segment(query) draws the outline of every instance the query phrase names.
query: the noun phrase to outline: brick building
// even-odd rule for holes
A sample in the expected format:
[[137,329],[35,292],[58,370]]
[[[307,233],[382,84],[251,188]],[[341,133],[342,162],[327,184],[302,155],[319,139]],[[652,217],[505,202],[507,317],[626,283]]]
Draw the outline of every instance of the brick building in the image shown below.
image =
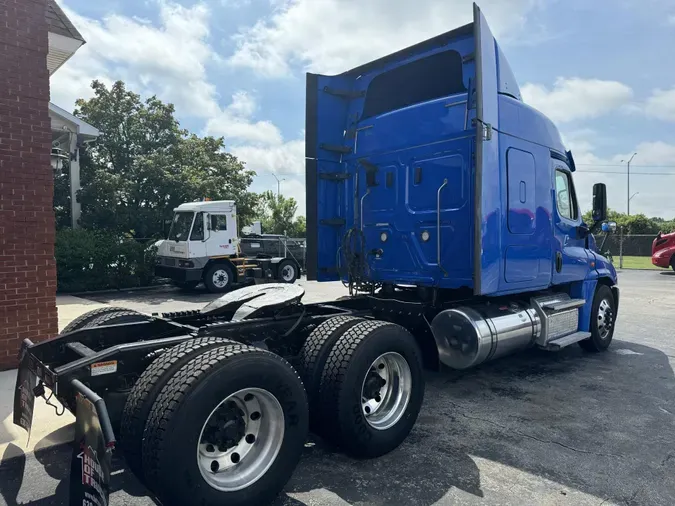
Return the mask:
[[57,333],[56,270],[54,256],[55,229],[53,207],[53,173],[51,158],[53,136],[50,115],[49,78],[85,41],[53,0],[4,0],[0,5],[0,369],[16,367],[19,344],[25,337],[34,340],[47,338]]

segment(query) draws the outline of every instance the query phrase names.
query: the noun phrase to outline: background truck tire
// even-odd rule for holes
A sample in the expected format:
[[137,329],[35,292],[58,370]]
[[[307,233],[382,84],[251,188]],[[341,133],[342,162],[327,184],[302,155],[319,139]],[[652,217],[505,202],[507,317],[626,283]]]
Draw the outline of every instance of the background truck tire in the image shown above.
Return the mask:
[[671,259],[670,263],[671,267],[675,273],[675,254]]
[[[321,405],[322,428],[319,434],[341,447],[350,455],[362,458],[378,457],[395,449],[407,436],[416,422],[423,401],[424,391],[424,380],[421,354],[412,335],[401,326],[381,321],[364,321],[353,326],[337,340],[327,360],[322,377],[319,396]],[[409,399],[399,418],[392,418],[393,426],[374,428],[365,416],[362,395],[372,376],[371,366],[385,353],[393,357],[402,357],[408,365],[410,374]]]
[[[298,373],[282,358],[267,351],[251,347],[224,346],[207,351],[194,357],[176,372],[159,394],[153,406],[145,427],[142,453],[144,472],[148,486],[166,506],[201,505],[262,506],[271,502],[287,483],[301,456],[308,430],[308,409],[305,391]],[[284,432],[282,436],[265,440],[270,433],[260,432],[255,442],[264,449],[270,444],[278,446],[256,481],[237,489],[220,490],[210,485],[205,476],[211,480],[215,477],[249,479],[238,473],[209,474],[201,470],[198,461],[200,437],[205,424],[221,404],[227,407],[232,396],[253,388],[273,396],[284,422],[273,427]],[[261,408],[261,413],[251,412],[238,420],[247,425],[250,420],[260,420],[260,424],[281,420],[281,416],[266,416],[266,410]],[[252,463],[246,457],[255,453],[252,449],[249,454],[231,461],[237,466]],[[249,433],[238,443],[248,442]]]
[[161,390],[177,371],[196,355],[214,347],[238,344],[224,338],[201,338],[188,341],[171,348],[154,360],[138,379],[127,398],[122,414],[120,433],[120,440],[124,450],[125,459],[133,473],[143,482],[144,478],[142,470],[142,439],[146,421],[156,398]]
[[298,359],[299,370],[306,390],[310,409],[310,427],[314,429],[318,427],[320,423],[318,396],[321,379],[325,364],[336,341],[351,327],[365,320],[361,318],[350,316],[337,316],[327,320],[314,329],[305,342],[300,352]]
[[91,320],[81,328],[87,328],[110,325],[114,325],[147,321],[152,317],[136,311],[130,310],[125,310],[108,313],[101,315]]
[[[597,286],[592,305],[590,327],[591,337],[578,343],[585,351],[596,352],[605,351],[611,343],[615,327],[616,311],[616,303],[611,289],[603,283]],[[610,326],[606,335],[601,328],[602,324]]]
[[204,283],[208,291],[212,293],[222,293],[230,290],[235,280],[233,270],[228,264],[222,263],[217,263],[212,265],[205,271],[204,278]]
[[291,260],[282,260],[278,266],[278,281],[285,283],[293,284],[297,279],[299,274],[299,270],[297,264]]
[[61,334],[69,333],[84,327],[86,325],[91,321],[99,317],[110,313],[123,312],[129,312],[128,308],[115,307],[109,306],[111,307],[105,307],[93,310],[83,314],[69,323],[60,333]]

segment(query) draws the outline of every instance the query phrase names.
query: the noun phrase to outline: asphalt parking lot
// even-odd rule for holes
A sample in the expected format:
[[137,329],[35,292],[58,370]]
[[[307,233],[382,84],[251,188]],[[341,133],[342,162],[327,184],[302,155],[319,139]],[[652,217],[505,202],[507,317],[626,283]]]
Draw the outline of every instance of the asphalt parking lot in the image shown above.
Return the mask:
[[[423,410],[413,432],[402,446],[387,456],[372,461],[355,461],[333,451],[316,438],[308,442],[303,459],[276,506],[413,505],[423,506],[465,504],[516,505],[604,505],[608,504],[675,505],[675,276],[673,272],[625,271],[620,273],[621,301],[616,333],[609,352],[593,355],[573,345],[556,354],[535,350],[499,360],[466,372],[429,373]],[[67,505],[70,448],[37,449],[34,455],[13,459],[0,465],[0,505]],[[172,289],[153,292],[96,296],[97,300],[151,313],[197,308],[214,297],[206,294],[185,294]],[[150,505],[154,503],[117,456],[112,481],[111,505]],[[307,301],[328,300],[347,293],[340,285],[306,283]]]

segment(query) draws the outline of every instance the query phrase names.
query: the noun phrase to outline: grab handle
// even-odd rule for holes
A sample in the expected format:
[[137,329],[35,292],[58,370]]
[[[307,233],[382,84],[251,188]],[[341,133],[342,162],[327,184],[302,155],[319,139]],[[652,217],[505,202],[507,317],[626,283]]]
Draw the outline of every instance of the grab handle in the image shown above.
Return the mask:
[[447,177],[439,188],[437,192],[437,262],[439,267],[443,273],[446,278],[449,273],[442,267],[441,258],[441,197],[441,193],[444,187],[447,186],[448,182]]

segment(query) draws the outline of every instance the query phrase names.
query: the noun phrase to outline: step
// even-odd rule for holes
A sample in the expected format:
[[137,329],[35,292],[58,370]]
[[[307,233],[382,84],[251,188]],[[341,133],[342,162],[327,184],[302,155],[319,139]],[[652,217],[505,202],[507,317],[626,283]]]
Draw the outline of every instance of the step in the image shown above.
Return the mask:
[[544,349],[551,351],[557,351],[565,347],[588,338],[592,336],[590,332],[576,332],[576,333],[565,336],[554,340],[547,343],[546,347]]
[[578,308],[582,306],[586,303],[585,299],[570,299],[572,300],[559,301],[555,301],[547,303],[542,304],[542,309],[549,309],[555,311],[560,311]]

